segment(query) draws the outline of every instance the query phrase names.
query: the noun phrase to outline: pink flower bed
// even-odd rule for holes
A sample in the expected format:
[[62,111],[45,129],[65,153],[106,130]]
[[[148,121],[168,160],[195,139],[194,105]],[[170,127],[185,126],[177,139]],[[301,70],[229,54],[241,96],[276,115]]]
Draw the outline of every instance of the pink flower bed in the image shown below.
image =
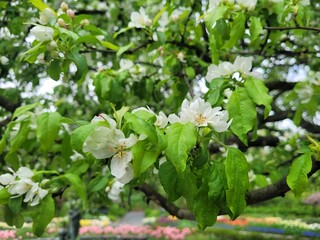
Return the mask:
[[0,233],[0,239],[12,239],[16,238],[16,231],[12,230],[1,230]]
[[80,235],[146,235],[158,239],[162,238],[165,239],[180,240],[185,239],[186,235],[192,234],[192,230],[188,228],[181,229],[173,227],[163,227],[159,226],[154,228],[147,226],[120,225],[116,227],[108,226],[104,227],[96,226],[89,226],[81,227],[79,231]]

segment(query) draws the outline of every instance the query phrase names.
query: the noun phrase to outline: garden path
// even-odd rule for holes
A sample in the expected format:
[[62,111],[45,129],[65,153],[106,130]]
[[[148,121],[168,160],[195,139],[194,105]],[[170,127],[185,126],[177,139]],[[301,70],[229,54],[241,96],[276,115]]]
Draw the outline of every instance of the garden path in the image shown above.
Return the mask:
[[127,213],[126,214],[119,222],[119,225],[133,225],[138,226],[143,225],[143,220],[145,217],[145,215],[143,211],[131,211]]

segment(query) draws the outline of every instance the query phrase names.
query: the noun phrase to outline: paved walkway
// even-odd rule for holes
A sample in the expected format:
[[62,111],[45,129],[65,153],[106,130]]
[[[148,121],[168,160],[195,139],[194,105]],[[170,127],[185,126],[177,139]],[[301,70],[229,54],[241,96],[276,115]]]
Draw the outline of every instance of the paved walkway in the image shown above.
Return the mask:
[[143,211],[130,211],[132,212],[127,212],[125,216],[119,221],[119,225],[133,225],[138,226],[143,225],[143,220],[145,217],[145,215]]

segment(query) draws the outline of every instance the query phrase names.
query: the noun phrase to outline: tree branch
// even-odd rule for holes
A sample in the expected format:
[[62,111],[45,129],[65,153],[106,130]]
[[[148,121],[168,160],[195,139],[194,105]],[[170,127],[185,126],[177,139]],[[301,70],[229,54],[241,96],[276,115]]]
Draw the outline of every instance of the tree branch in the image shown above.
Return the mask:
[[10,112],[14,112],[16,108],[18,108],[20,105],[20,103],[15,103],[4,97],[0,95],[0,106],[4,108],[6,110]]
[[271,30],[277,30],[281,31],[288,30],[304,30],[315,31],[320,32],[320,28],[316,27],[311,27],[297,26],[281,27],[271,27],[268,26],[264,27],[264,29]]
[[[246,194],[246,199],[247,205],[257,204],[271,199],[277,197],[281,196],[283,197],[290,189],[286,182],[287,175],[275,183],[267,186],[263,188],[254,190]],[[135,187],[136,190],[140,190],[145,194],[148,199],[153,201],[157,204],[165,209],[169,213],[174,216],[178,217],[180,219],[184,219],[195,220],[195,217],[193,213],[185,209],[181,209],[172,203],[168,202],[168,200],[149,185],[148,184],[145,184]],[[313,165],[308,177],[309,178],[320,169],[320,162],[318,161],[312,160]],[[224,212],[220,212],[219,215],[225,214]]]
[[[276,197],[281,196],[283,197],[290,189],[288,185],[287,184],[286,179],[287,175],[275,183],[267,186],[266,187],[248,192],[246,196],[246,200],[248,205],[259,203],[269,200]],[[312,168],[309,174],[308,173],[308,178],[309,178],[316,172],[320,169],[320,162],[318,161],[312,160],[313,163]]]
[[135,187],[135,189],[141,191],[145,194],[148,199],[153,201],[157,204],[162,207],[169,213],[181,219],[185,219],[194,220],[195,218],[193,214],[189,210],[181,209],[172,203],[169,202],[168,199],[163,196],[155,190],[151,186],[147,184],[145,184]]
[[271,82],[267,82],[266,85],[270,91],[274,90],[278,90],[285,91],[292,90],[294,87],[296,83],[294,82],[289,82],[277,81],[273,81]]
[[[238,145],[240,150],[243,151],[244,151],[250,147],[254,147],[273,146],[277,146],[279,143],[279,138],[274,136],[267,136],[263,137],[261,136],[259,137],[253,141],[248,140],[248,144],[247,146],[242,143],[237,137],[233,137],[229,138],[226,142],[228,145],[235,144],[237,144]],[[209,145],[209,152],[211,153],[215,153],[220,152],[218,148],[222,145],[215,143]]]

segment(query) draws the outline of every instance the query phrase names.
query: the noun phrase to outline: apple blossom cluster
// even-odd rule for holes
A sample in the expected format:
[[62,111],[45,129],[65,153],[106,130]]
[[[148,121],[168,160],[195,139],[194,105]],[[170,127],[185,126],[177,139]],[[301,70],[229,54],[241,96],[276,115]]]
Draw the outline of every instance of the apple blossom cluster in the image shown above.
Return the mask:
[[[132,165],[133,155],[131,149],[139,140],[143,140],[147,137],[143,135],[137,136],[131,133],[127,138],[119,128],[118,130],[116,121],[105,114],[101,114],[92,119],[91,123],[97,123],[102,122],[102,124],[95,127],[84,141],[83,150],[86,153],[91,153],[96,159],[102,159],[111,158],[110,167],[111,174],[116,178],[116,181],[109,192],[110,198],[116,201],[123,185],[129,182],[134,178]],[[142,107],[135,109],[131,112],[134,114],[140,111],[145,111],[155,116],[156,118],[154,125],[160,129],[163,129],[167,127],[169,123],[172,124],[178,122],[182,124],[191,123],[196,127],[211,127],[217,132],[222,132],[227,130],[231,123],[228,119],[228,112],[220,107],[211,107],[210,103],[206,102],[200,98],[196,98],[190,101],[184,100],[182,104],[181,109],[178,115],[172,114],[167,117],[162,111],[157,116],[151,109]]]
[[7,173],[0,175],[0,189],[7,188],[8,193],[12,194],[12,198],[19,197],[25,194],[23,202],[29,202],[30,206],[34,206],[38,204],[40,200],[44,198],[48,194],[48,190],[43,189],[40,187],[38,182],[35,182],[31,179],[34,175],[33,171],[26,167],[20,167],[16,173],[10,168],[7,169],[12,173]]
[[221,77],[229,77],[233,75],[235,73],[239,73],[242,75],[259,77],[259,73],[255,72],[251,72],[253,58],[251,57],[245,57],[237,56],[234,62],[232,63],[231,63],[227,61],[220,62],[217,66],[216,64],[212,64],[208,67],[208,71],[206,77],[205,76],[206,81],[211,82],[213,79]]
[[[41,25],[37,25],[30,30],[31,34],[35,36],[36,40],[40,42],[53,41],[49,44],[56,48],[56,44],[53,40],[54,33],[54,29],[50,26],[56,26],[64,28],[67,28],[67,24],[65,22],[62,18],[57,18],[57,14],[51,9],[47,8],[41,12],[38,21]],[[65,13],[69,18],[73,18],[75,15],[74,11],[68,7],[68,5],[64,2],[62,2],[59,9],[58,14]],[[83,19],[80,23],[81,25],[85,25],[89,23],[87,19]]]

